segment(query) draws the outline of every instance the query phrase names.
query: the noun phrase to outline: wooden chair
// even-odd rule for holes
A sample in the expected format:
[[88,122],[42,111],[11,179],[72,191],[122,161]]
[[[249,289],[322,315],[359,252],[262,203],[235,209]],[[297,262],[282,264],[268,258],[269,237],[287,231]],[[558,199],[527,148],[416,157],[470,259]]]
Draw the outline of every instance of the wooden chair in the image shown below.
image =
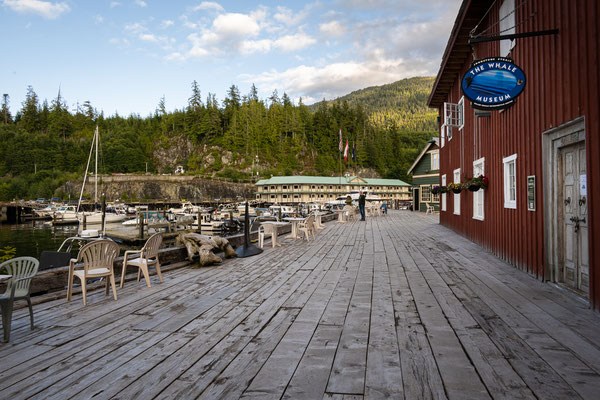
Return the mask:
[[0,305],[1,309],[4,334],[4,342],[8,342],[10,338],[11,323],[14,300],[25,299],[28,304],[30,316],[30,327],[32,331],[34,327],[33,312],[30,297],[30,290],[32,278],[36,275],[39,267],[39,261],[32,257],[18,257],[6,261],[0,264],[0,269],[5,268],[8,275],[12,275],[12,279],[8,280],[5,293],[0,295]]
[[[109,280],[112,287],[114,299],[117,300],[113,263],[116,258],[119,254],[119,245],[108,239],[100,239],[87,244],[81,248],[76,259],[71,259],[69,267],[67,302],[71,300],[72,294],[73,281],[75,276],[80,279],[81,283],[84,307],[86,304],[86,281],[89,279],[106,277],[106,295],[108,295],[108,290]],[[75,264],[83,261],[83,269],[75,269]]]
[[313,238],[314,239],[316,239],[315,233],[315,229],[314,225],[315,217],[312,213],[305,220],[300,222],[298,226],[298,232],[300,233],[304,233],[307,241],[309,241],[310,235],[312,232]]
[[[130,251],[126,251],[124,255],[120,286],[122,288],[124,283],[124,279],[127,265],[132,265],[138,267],[138,274],[137,279],[139,282],[141,273],[143,273],[147,286],[151,287],[148,268],[151,264],[155,266],[160,283],[163,283],[158,254],[159,249],[162,243],[162,234],[156,233],[148,239],[144,246],[141,250]],[[128,259],[129,254],[139,254],[139,256],[133,259]]]

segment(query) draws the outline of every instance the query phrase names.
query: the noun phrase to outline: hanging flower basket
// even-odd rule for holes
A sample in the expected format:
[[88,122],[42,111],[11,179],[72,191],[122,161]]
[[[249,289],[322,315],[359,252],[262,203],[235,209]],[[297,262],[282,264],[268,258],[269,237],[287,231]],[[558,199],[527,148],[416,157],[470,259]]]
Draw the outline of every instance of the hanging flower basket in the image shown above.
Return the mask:
[[475,192],[482,188],[484,189],[488,187],[489,180],[486,176],[480,175],[478,177],[474,177],[469,180],[465,184],[469,191]]
[[441,192],[440,190],[440,186],[434,186],[431,191],[432,193],[432,194],[436,195],[440,193]]
[[447,185],[447,188],[453,192],[453,193],[458,194],[463,190],[463,185],[459,183],[451,183]]

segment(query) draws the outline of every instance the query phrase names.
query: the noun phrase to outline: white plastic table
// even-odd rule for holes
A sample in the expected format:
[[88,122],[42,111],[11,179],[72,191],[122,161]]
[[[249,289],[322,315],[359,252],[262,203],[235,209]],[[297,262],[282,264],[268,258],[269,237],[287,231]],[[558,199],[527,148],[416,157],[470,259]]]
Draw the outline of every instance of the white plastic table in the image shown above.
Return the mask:
[[305,219],[306,218],[294,217],[285,217],[287,218],[282,218],[286,221],[288,221],[292,223],[292,230],[290,238],[295,239],[299,238],[298,233],[298,225],[300,221],[304,221]]
[[322,218],[321,220],[322,215],[326,215],[328,213],[322,212],[315,212],[316,219],[316,223],[317,229],[323,230],[325,227],[322,223]]
[[263,225],[270,225],[271,227],[271,235],[272,245],[273,247],[283,245],[277,240],[278,238],[278,228],[280,227],[289,225],[289,223],[285,222],[264,221],[266,222],[262,222]]

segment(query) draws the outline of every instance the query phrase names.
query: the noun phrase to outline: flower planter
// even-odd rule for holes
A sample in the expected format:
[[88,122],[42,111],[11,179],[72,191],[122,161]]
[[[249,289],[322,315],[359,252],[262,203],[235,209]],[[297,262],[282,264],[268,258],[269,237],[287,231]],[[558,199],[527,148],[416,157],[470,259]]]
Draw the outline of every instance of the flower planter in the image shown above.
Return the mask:
[[458,188],[454,189],[452,189],[452,192],[456,194],[457,194],[461,193],[462,189]]
[[472,192],[476,192],[476,191],[480,190],[480,186],[478,185],[469,185],[468,188],[468,190]]

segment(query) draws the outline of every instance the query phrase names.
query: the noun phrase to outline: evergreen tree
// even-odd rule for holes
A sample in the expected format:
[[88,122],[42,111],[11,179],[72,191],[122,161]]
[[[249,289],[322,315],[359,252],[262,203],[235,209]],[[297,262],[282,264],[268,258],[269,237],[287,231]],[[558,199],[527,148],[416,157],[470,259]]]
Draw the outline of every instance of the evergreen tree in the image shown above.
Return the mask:
[[40,119],[39,110],[38,97],[34,90],[32,86],[28,86],[25,101],[24,99],[21,115],[21,127],[28,132],[36,132],[40,130]]
[[9,107],[9,97],[11,97],[7,94],[4,94],[3,97],[1,114],[0,117],[2,121],[2,123],[6,124],[10,124],[13,122]]

